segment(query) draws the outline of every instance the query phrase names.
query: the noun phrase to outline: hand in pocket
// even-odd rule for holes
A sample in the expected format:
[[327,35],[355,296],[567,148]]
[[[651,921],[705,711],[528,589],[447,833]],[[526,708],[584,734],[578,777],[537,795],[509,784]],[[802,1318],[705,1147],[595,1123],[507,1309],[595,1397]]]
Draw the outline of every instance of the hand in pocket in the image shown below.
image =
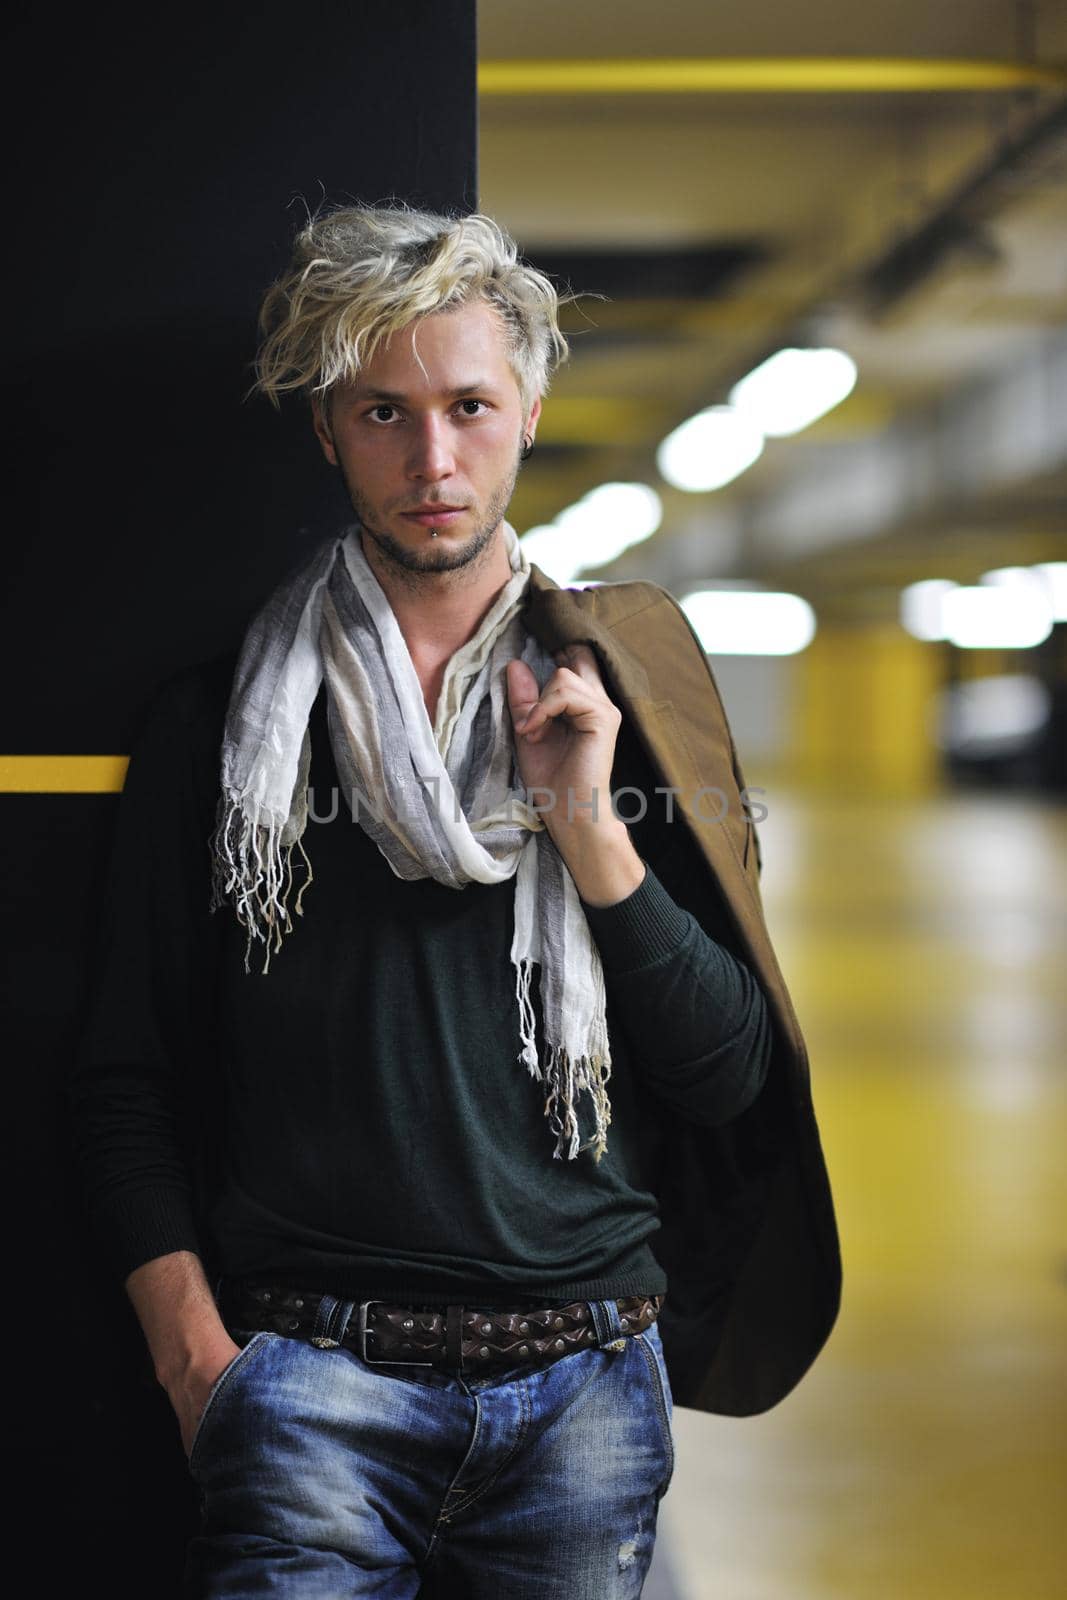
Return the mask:
[[177,1378],[167,1385],[167,1392],[179,1423],[183,1448],[188,1459],[196,1431],[214,1387],[242,1349],[220,1325],[220,1332],[195,1351]]

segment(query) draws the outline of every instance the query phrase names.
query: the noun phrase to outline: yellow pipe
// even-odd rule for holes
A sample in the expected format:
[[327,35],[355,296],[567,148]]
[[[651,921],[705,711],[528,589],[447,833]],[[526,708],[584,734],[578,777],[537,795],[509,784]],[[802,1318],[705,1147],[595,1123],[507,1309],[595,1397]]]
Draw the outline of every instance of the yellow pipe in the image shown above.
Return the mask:
[[1008,90],[1024,87],[1061,87],[1067,84],[1067,63],[1041,66],[1010,61],[891,58],[700,58],[553,60],[544,59],[483,61],[478,68],[478,91],[485,96],[544,95],[722,93],[876,93]]
[[123,786],[129,757],[119,755],[71,756],[12,756],[0,756],[0,793],[89,793],[120,792]]

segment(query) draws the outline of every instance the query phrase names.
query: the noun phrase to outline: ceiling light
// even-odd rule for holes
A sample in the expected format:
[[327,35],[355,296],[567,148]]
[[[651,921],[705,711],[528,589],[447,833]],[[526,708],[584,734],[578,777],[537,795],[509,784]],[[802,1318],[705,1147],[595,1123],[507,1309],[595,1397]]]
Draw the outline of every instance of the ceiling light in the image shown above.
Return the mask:
[[1009,566],[987,571],[980,576],[979,582],[984,585],[991,585],[1001,587],[1011,587],[1017,590],[1043,594],[1045,588],[1044,581],[1033,568],[1022,566]]
[[1046,729],[1051,711],[1051,696],[1046,685],[1035,676],[1024,674],[994,676],[952,685],[941,694],[938,704],[937,742],[949,753],[970,756],[1007,756],[1022,750]]
[[598,487],[559,514],[555,524],[566,532],[580,570],[607,565],[633,545],[654,534],[662,519],[662,507],[659,497],[654,490],[644,484],[610,483]]
[[1067,562],[1037,563],[1032,570],[1040,576],[1045,585],[1051,608],[1053,621],[1067,621]]
[[916,638],[925,641],[941,640],[945,638],[944,596],[958,586],[953,581],[942,579],[929,579],[910,584],[900,594],[900,619],[904,628]]
[[1003,582],[992,581],[971,587],[957,587],[943,597],[945,636],[960,648],[1029,648],[1042,643],[1052,630],[1051,606],[1039,583]]
[[1035,603],[1047,605],[1053,622],[1067,620],[1067,562],[1052,562],[1025,567],[1017,566],[993,569],[981,575],[980,582],[1001,587],[1011,587],[1019,593],[1028,593],[1035,598]]
[[763,449],[763,437],[759,430],[730,406],[717,405],[705,409],[683,423],[663,440],[657,451],[657,464],[664,479],[675,487],[688,492],[705,492],[722,487],[737,477],[758,459]]
[[640,542],[654,534],[662,522],[662,501],[654,489],[642,483],[620,482],[609,482],[598,487],[584,497],[583,503],[594,506],[598,517],[612,520],[629,544]]
[[802,349],[786,348],[771,356],[735,385],[729,395],[730,404],[763,435],[775,437],[795,434],[841,403],[854,388],[857,377],[857,365],[845,352],[831,348]]
[[527,558],[553,581],[565,588],[572,583],[581,569],[572,544],[563,530],[554,524],[533,527],[520,540],[520,545]]
[[520,542],[534,563],[559,584],[572,584],[577,575],[595,566],[607,566],[632,545],[652,537],[665,514],[659,494],[646,483],[603,483],[560,513],[554,522],[532,528]]
[[682,599],[681,606],[692,624],[705,651],[710,654],[783,655],[798,653],[809,644],[816,630],[815,614],[809,603],[795,594],[737,589],[717,588],[693,592]]
[[633,545],[650,537],[662,523],[662,502],[652,487],[639,483],[610,482],[599,486],[562,511],[553,523],[532,528],[520,541],[529,558],[555,581],[565,586],[573,583],[580,572],[610,564]]

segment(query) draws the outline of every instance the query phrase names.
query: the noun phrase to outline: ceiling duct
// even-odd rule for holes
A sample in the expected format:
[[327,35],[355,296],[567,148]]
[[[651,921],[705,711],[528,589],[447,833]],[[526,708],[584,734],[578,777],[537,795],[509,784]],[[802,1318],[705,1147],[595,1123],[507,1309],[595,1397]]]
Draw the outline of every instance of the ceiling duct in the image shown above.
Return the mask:
[[939,208],[861,273],[854,287],[865,314],[874,322],[882,319],[903,300],[945,266],[993,267],[999,263],[999,250],[983,225],[1003,203],[1031,185],[1067,181],[1067,99],[1058,103],[1018,135],[1002,142],[992,157],[962,183]]

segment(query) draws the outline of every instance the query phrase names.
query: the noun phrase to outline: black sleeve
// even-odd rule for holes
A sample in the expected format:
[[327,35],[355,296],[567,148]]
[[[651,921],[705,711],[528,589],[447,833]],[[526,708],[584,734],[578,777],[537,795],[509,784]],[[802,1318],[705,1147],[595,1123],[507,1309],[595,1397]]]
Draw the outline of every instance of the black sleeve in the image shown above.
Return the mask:
[[689,1121],[715,1126],[734,1119],[754,1101],[766,1079],[774,1042],[767,1002],[753,975],[731,947],[737,943],[715,884],[678,813],[672,819],[656,802],[652,774],[629,735],[623,742],[612,783],[617,789],[623,782],[647,795],[645,820],[630,829],[633,842],[647,865],[645,880],[624,900],[610,907],[583,906],[603,964],[610,1011],[624,1031],[638,1072],[648,1087]]
[[209,913],[209,844],[218,774],[218,729],[211,700],[208,669],[200,667],[169,681],[152,700],[135,743],[121,797],[98,939],[92,1000],[68,1084],[73,1150],[91,1220],[107,1260],[122,1279],[143,1262],[174,1251],[200,1249],[193,1205],[193,1091],[210,1052],[211,950],[218,931]]

